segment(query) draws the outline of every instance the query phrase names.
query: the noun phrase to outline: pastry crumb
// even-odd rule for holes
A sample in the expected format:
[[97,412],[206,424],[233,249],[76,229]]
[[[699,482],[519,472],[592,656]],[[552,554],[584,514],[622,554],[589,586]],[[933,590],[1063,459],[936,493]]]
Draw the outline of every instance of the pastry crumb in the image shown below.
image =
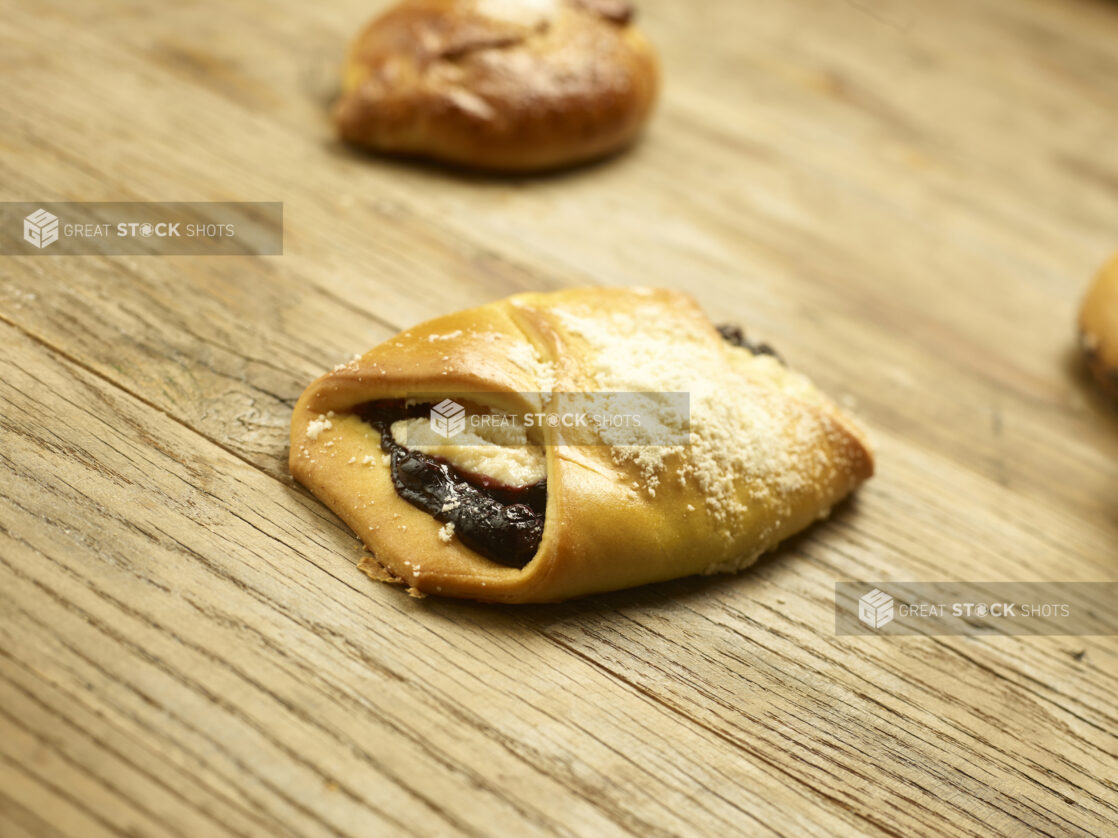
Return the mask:
[[453,522],[447,522],[438,532],[438,536],[441,541],[446,544],[450,543],[454,536],[455,526]]
[[404,580],[379,562],[371,555],[365,555],[359,561],[357,567],[372,579],[382,582],[386,582],[392,584],[404,584]]
[[323,431],[331,429],[333,426],[329,418],[325,416],[321,416],[317,419],[312,420],[307,424],[306,431],[306,436],[312,440],[316,440]]

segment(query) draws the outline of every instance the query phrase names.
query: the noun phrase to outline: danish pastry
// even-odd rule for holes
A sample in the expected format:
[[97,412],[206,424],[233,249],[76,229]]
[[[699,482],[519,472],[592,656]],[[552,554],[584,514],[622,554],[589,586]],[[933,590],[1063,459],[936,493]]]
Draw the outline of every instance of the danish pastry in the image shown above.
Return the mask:
[[300,396],[291,421],[291,473],[356,531],[373,556],[362,564],[371,575],[405,583],[414,591],[500,602],[546,602],[694,574],[736,571],[818,518],[873,473],[873,459],[862,431],[803,376],[788,369],[770,348],[748,342],[737,328],[714,328],[689,296],[668,290],[591,288],[515,296],[418,325],[319,378]]
[[351,46],[343,78],[343,93],[333,115],[341,139],[384,152],[422,156],[493,171],[526,172],[570,165],[602,156],[631,143],[651,113],[658,89],[658,64],[649,44],[632,23],[632,9],[625,0],[404,0],[370,23]]
[[1094,280],[1082,304],[1079,320],[1080,341],[1086,355],[1089,367],[1103,389],[1110,396],[1118,398],[1118,254],[1115,254]]

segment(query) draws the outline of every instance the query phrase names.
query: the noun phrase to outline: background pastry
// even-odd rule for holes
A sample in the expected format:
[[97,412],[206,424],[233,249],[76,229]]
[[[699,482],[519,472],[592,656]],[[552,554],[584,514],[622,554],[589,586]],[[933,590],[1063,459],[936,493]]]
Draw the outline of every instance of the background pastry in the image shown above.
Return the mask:
[[[359,533],[384,571],[422,592],[509,602],[551,601],[703,572],[736,571],[821,516],[872,473],[872,457],[862,432],[804,377],[730,330],[721,335],[688,296],[666,290],[597,288],[518,296],[418,325],[314,382],[300,398],[292,418],[291,467],[293,474]],[[633,436],[572,437],[547,425],[515,442],[523,460],[501,479],[422,437],[407,438],[408,422],[418,418],[420,428],[442,394],[476,402],[494,415],[522,417],[539,409],[538,399],[579,392],[688,394],[687,416],[666,396],[645,405],[645,415],[655,417]],[[638,435],[652,428],[683,430],[672,439]],[[422,416],[408,415],[407,401],[422,392]]]
[[658,64],[650,45],[632,24],[632,8],[623,0],[404,0],[370,23],[351,46],[343,79],[343,95],[335,109],[335,123],[341,139],[381,151],[429,157],[477,168],[509,172],[543,170],[582,162],[616,151],[632,141],[651,113],[658,89]]
[[1092,372],[1102,387],[1109,395],[1118,398],[1118,253],[1116,253],[1097,275],[1088,291],[1081,308],[1079,320],[1080,340]]

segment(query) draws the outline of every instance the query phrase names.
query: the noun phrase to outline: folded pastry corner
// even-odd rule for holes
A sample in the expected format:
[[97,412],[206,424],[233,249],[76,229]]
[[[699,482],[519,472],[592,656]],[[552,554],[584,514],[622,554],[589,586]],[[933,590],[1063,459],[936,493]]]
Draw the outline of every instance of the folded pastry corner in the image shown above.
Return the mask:
[[[737,329],[715,329],[688,295],[663,289],[590,288],[521,295],[453,314],[411,328],[311,383],[294,408],[290,460],[291,473],[356,531],[373,556],[362,565],[373,577],[402,582],[416,592],[500,602],[547,602],[695,574],[739,570],[821,516],[874,472],[872,454],[863,432],[805,377],[788,369],[767,347],[750,345]],[[574,429],[529,419],[578,394],[608,406],[621,397],[645,412],[639,430],[596,425]]]

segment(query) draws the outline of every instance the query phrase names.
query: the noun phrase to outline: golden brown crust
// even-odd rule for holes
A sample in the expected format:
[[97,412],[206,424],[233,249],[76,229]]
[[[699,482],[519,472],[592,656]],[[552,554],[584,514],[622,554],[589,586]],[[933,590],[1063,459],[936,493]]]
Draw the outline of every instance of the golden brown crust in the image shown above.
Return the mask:
[[418,155],[493,171],[524,172],[567,166],[605,155],[630,143],[650,115],[658,89],[658,67],[652,48],[630,22],[631,8],[622,0],[405,0],[372,22],[352,44],[343,80],[343,95],[333,114],[338,133],[346,141],[387,152]]
[[[525,294],[421,324],[317,380],[304,392],[293,413],[291,441],[291,472],[355,530],[388,573],[422,592],[502,602],[545,602],[698,573],[737,570],[820,516],[873,473],[872,456],[859,429],[805,379],[771,359],[726,344],[687,295],[650,289],[577,289],[550,294]],[[555,432],[546,431],[548,495],[545,529],[536,557],[522,570],[501,566],[476,554],[456,538],[440,539],[440,522],[398,497],[375,430],[351,411],[365,402],[417,393],[485,394],[485,403],[512,413],[533,410],[530,394],[554,388],[555,392],[689,390],[691,397],[690,445],[629,449],[600,445],[557,445]]]
[[1095,278],[1082,304],[1079,321],[1080,340],[1092,372],[1106,393],[1112,397],[1118,398],[1118,254],[1115,254]]

